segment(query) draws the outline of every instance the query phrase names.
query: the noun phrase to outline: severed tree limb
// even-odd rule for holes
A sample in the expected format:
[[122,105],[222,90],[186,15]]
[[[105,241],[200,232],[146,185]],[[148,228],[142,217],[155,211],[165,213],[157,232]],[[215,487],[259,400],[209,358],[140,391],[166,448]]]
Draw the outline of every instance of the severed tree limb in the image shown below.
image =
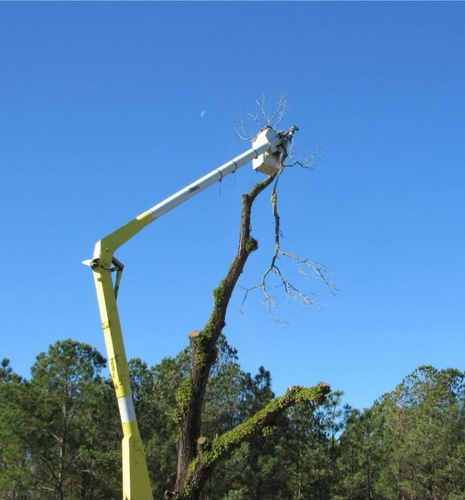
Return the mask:
[[[330,391],[329,385],[321,382],[317,385],[309,388],[297,386],[290,387],[283,396],[274,399],[249,419],[232,430],[225,433],[209,442],[203,437],[199,439],[199,453],[191,463],[185,483],[185,492],[190,499],[194,491],[199,491],[215,466],[220,460],[226,457],[242,443],[249,440],[255,435],[261,433],[265,435],[273,434],[276,418],[288,408],[302,402],[313,402],[320,405],[325,401],[325,397]],[[177,498],[183,499],[182,495]]]

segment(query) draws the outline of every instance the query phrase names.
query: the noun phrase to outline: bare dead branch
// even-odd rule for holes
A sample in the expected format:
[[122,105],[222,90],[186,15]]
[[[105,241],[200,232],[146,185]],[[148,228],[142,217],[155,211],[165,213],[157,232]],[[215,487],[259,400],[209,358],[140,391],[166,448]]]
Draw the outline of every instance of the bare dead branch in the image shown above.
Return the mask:
[[[257,97],[254,98],[257,109],[257,112],[251,112],[248,107],[244,109],[248,119],[255,124],[255,130],[257,130],[257,124],[260,130],[269,126],[275,129],[280,125],[288,108],[286,93],[280,93],[279,96],[275,112],[270,116],[265,107],[265,96],[263,95],[261,99]],[[243,120],[234,123],[234,128],[235,132],[238,138],[242,140],[251,141],[257,135],[255,134],[247,132]]]
[[[264,297],[263,304],[270,314],[273,320],[277,321],[284,327],[285,323],[280,320],[273,311],[288,301],[297,302],[302,308],[313,307],[320,308],[322,305],[314,300],[315,292],[304,292],[291,281],[281,270],[277,262],[281,257],[295,261],[297,273],[307,279],[311,278],[321,280],[333,295],[338,291],[337,285],[328,278],[332,273],[325,265],[307,258],[300,258],[295,254],[283,250],[281,246],[281,240],[282,234],[281,229],[280,218],[278,210],[278,197],[277,192],[278,182],[284,169],[284,166],[277,176],[275,180],[271,194],[272,213],[274,218],[275,235],[275,247],[272,255],[270,264],[263,274],[258,283],[254,286],[249,288],[245,288],[245,294],[242,303],[243,307],[250,291],[257,289],[261,291]],[[279,303],[274,295],[270,291],[272,287],[269,278],[273,276],[276,278],[278,283],[274,288],[281,287],[284,289],[284,295],[288,300],[283,303]]]
[[244,122],[242,119],[240,122],[235,122],[234,125],[234,129],[237,137],[242,140],[244,141],[251,142],[254,138],[255,137],[253,134],[246,132]]
[[297,166],[309,170],[313,170],[315,161],[322,158],[323,156],[321,153],[323,146],[321,145],[317,147],[315,151],[310,154],[310,156],[301,158],[296,154],[294,142],[293,140],[289,145],[288,150],[287,160],[285,164],[284,163],[284,168],[291,168]]
[[[287,111],[288,107],[287,102],[287,98],[285,93],[280,93],[279,98],[277,105],[276,110],[272,116],[268,117],[263,107],[264,116],[266,117],[267,121],[267,125],[271,126],[276,129],[281,123],[283,118]],[[264,97],[262,103],[264,104]]]
[[[280,93],[275,112],[270,116],[267,111],[265,105],[265,95],[263,95],[261,99],[255,96],[255,102],[264,121],[263,123],[260,123],[256,115],[254,115],[256,122],[263,126],[268,126],[272,127],[276,129],[281,122],[288,108],[287,102],[287,98],[285,93]],[[251,116],[246,109],[247,115]]]

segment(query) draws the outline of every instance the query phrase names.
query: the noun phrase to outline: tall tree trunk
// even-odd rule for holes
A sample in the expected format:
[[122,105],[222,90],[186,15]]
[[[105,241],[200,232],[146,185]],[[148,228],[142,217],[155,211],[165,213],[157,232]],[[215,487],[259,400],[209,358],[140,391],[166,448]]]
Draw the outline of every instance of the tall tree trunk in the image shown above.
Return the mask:
[[238,251],[230,266],[227,275],[213,292],[214,306],[209,320],[202,331],[190,336],[193,358],[190,376],[186,377],[177,395],[177,417],[180,434],[178,446],[178,457],[177,476],[175,488],[176,493],[183,493],[189,465],[197,455],[197,440],[200,436],[202,422],[201,413],[210,370],[216,359],[217,354],[216,343],[225,325],[225,320],[228,304],[239,277],[243,270],[250,253],[257,249],[257,242],[251,236],[251,211],[253,203],[258,195],[271,184],[276,176],[270,176],[260,183],[255,185],[251,191],[243,196]]

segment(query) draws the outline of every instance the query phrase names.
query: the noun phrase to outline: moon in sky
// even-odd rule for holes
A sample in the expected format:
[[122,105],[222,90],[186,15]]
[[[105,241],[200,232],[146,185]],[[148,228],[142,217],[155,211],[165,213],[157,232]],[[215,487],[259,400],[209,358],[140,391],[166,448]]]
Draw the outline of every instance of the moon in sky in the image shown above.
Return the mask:
[[207,112],[208,111],[204,110],[200,113],[201,118],[204,118],[206,116]]

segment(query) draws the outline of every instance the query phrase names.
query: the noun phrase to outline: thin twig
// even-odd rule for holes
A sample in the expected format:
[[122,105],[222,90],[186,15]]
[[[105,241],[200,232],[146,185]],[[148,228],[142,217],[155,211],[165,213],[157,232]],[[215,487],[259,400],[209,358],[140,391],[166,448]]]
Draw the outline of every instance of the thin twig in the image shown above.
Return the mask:
[[[275,129],[280,125],[288,108],[286,93],[280,93],[277,105],[276,110],[270,117],[267,112],[265,106],[265,96],[263,95],[261,99],[257,97],[254,98],[256,106],[259,110],[255,113],[250,111],[248,107],[244,108],[248,119],[257,125],[262,129],[269,126]],[[238,138],[242,140],[249,141],[253,140],[256,134],[252,134],[246,131],[244,121],[235,122],[234,129]]]

